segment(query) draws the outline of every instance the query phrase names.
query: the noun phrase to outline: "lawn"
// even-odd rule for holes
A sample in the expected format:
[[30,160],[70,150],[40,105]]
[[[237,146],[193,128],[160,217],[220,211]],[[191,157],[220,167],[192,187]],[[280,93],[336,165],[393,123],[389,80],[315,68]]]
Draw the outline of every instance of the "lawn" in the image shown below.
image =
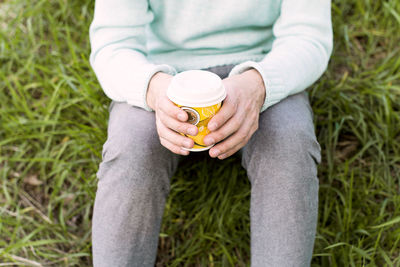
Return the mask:
[[[96,171],[101,159],[101,149],[106,137],[109,99],[104,95],[88,62],[89,53],[88,28],[93,16],[93,1],[41,0],[0,0],[0,266],[14,265],[27,266],[91,266],[91,216],[96,187]],[[315,115],[316,130],[323,152],[323,160],[319,167],[320,193],[318,230],[312,266],[400,266],[400,0],[334,0],[332,9],[335,37],[334,51],[327,73],[308,90]],[[237,156],[222,162],[205,157],[195,156],[182,163],[172,182],[161,231],[157,266],[249,266],[250,257],[249,206],[250,184]]]

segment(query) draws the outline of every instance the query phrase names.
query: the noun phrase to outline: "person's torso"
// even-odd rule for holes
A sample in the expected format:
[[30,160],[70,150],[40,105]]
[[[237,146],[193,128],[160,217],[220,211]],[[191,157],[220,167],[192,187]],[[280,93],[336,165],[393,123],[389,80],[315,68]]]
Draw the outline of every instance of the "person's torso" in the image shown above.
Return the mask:
[[155,17],[146,29],[147,50],[149,58],[152,62],[171,64],[179,70],[226,64],[236,64],[248,60],[261,60],[272,47],[273,38],[272,27],[280,14],[281,0],[157,0],[148,0],[150,9]]
[[165,56],[176,56],[188,54],[195,56],[238,54],[244,53],[258,55],[264,54],[270,49],[273,37],[272,27],[280,13],[281,0],[167,0],[149,0],[149,7],[154,15],[154,19],[147,28],[147,47],[149,55],[156,60]]

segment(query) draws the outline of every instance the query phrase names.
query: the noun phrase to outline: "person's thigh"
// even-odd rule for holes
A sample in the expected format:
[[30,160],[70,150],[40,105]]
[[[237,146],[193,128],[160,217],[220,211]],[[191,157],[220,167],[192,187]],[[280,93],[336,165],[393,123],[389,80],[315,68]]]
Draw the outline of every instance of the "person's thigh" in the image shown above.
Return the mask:
[[[302,158],[308,158],[315,178],[316,174],[315,164],[319,164],[321,159],[321,149],[316,137],[313,120],[313,112],[308,97],[308,93],[305,91],[288,97],[280,102],[269,108],[260,115],[258,128],[249,141],[241,151],[243,164],[252,166],[251,160],[257,158],[269,161],[272,159],[279,161],[293,169],[295,167],[289,160],[294,153]],[[260,154],[267,155],[268,158],[256,156]],[[267,151],[273,151],[276,153],[271,153]],[[280,165],[278,169],[282,169]]]
[[251,184],[251,206],[250,210],[251,222],[251,242],[252,266],[310,266],[316,228],[318,204],[318,190],[317,165],[320,161],[320,148],[315,135],[311,109],[307,93],[303,92],[288,97],[260,114],[259,127],[248,143],[242,150],[242,163],[246,170]]
[[170,189],[170,178],[177,167],[179,156],[164,148],[160,143],[156,129],[154,113],[119,102],[111,102],[107,141],[103,147],[103,159],[97,172],[98,184],[94,208],[92,230],[93,252],[94,267],[107,266],[153,266],[156,258],[158,239],[166,198]]
[[[103,146],[102,155],[102,160],[97,175],[100,185],[115,182],[112,177],[116,177],[121,174],[128,174],[121,176],[132,177],[142,173],[142,176],[128,179],[142,179],[152,173],[156,174],[173,173],[181,156],[173,153],[161,145],[156,127],[155,118],[155,113],[138,108],[125,103],[113,101],[110,105],[110,111],[107,134],[107,139]],[[169,190],[169,180],[156,182],[162,186],[163,192],[167,194]],[[115,175],[107,175],[111,170],[109,165],[118,166],[118,169],[113,168],[112,173]],[[142,182],[152,182],[150,178]],[[106,175],[107,179],[103,179]]]

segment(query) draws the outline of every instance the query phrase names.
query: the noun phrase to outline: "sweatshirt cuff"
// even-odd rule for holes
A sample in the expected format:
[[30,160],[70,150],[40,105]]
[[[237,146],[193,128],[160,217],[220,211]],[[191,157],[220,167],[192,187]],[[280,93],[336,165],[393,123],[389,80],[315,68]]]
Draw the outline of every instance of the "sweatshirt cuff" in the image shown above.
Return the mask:
[[137,72],[136,84],[141,90],[141,97],[138,98],[133,95],[127,98],[127,103],[134,106],[140,107],[148,111],[154,111],[148,105],[146,100],[149,83],[151,79],[155,74],[159,72],[163,72],[170,75],[174,75],[178,72],[171,66],[165,64],[157,65],[150,64],[146,66],[141,66],[145,68],[140,71],[141,76]]
[[253,68],[257,70],[260,74],[263,80],[266,91],[266,95],[264,103],[260,111],[261,112],[265,111],[269,107],[277,103],[287,96],[285,92],[284,83],[282,78],[278,71],[275,70],[268,66],[264,66],[260,63],[252,61],[246,61],[234,67],[229,74],[229,76],[240,74],[248,70]]

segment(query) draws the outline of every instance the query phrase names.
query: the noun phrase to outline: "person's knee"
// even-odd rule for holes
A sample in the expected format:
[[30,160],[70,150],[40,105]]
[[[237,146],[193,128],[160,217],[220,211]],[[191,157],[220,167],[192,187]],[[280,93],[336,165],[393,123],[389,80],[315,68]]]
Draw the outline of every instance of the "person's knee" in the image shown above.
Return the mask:
[[287,124],[282,124],[278,127],[271,129],[271,141],[270,143],[274,144],[275,152],[283,159],[295,161],[300,161],[299,163],[306,158],[310,157],[318,164],[320,161],[320,147],[315,135],[314,129],[312,124],[307,122],[303,120],[299,120],[299,121]]
[[102,160],[97,175],[99,182],[98,186],[112,186],[124,188],[131,192],[133,190],[145,193],[154,190],[159,190],[166,194],[169,192],[169,175],[171,166],[170,159],[170,155],[167,155],[168,151],[161,146],[155,128],[139,124],[133,125],[126,125],[124,130],[114,135],[110,135],[103,147]]
[[312,123],[302,120],[286,123],[284,122],[271,125],[263,125],[254,135],[247,146],[243,156],[243,164],[246,169],[258,169],[258,172],[267,174],[272,172],[280,174],[278,175],[288,177],[296,175],[302,175],[316,177],[316,165],[320,163],[321,158],[320,151],[320,147],[315,135]]

